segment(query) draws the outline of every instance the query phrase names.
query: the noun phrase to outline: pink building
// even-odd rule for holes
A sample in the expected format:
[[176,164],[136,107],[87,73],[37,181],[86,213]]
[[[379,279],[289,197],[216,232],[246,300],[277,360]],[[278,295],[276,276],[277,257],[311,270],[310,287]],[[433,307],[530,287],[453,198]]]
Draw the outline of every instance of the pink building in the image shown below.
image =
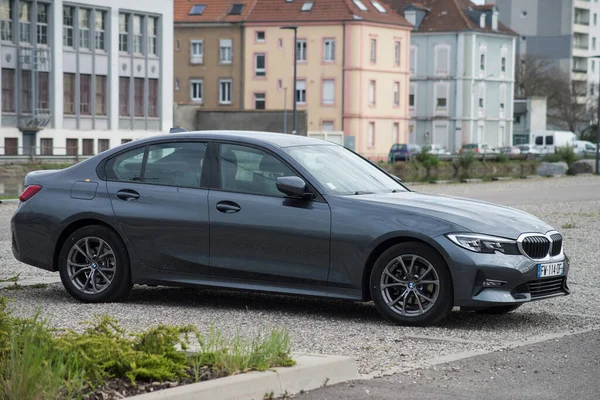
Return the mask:
[[355,138],[355,151],[374,159],[385,159],[392,143],[406,143],[408,134],[408,109],[410,24],[381,1],[371,0],[351,0],[285,1],[255,0],[252,10],[245,20],[244,45],[245,62],[244,71],[244,104],[246,109],[282,109],[286,100],[288,109],[292,109],[294,52],[293,31],[279,29],[287,25],[297,26],[297,105],[299,110],[307,109],[309,134],[333,135],[336,131]]

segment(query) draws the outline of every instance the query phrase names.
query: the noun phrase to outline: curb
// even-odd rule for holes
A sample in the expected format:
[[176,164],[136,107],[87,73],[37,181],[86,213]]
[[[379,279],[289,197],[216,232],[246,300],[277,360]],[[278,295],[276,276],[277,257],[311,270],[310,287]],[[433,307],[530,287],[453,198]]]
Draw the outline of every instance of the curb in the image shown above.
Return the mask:
[[277,368],[262,372],[256,371],[218,379],[137,395],[129,398],[139,400],[184,400],[202,398],[207,399],[230,400],[262,400],[266,394],[274,393],[275,398],[285,393],[292,394],[315,389],[331,384],[361,379],[354,359],[350,357],[295,353],[293,357],[297,364],[292,367]]
[[9,204],[12,203],[17,203],[20,201],[17,199],[3,199],[5,200],[0,200],[0,204],[5,203]]
[[53,284],[61,282],[60,278],[54,277],[48,277],[46,278],[39,278],[22,280],[18,280],[15,282],[12,281],[8,282],[0,282],[0,290],[1,290],[7,287],[15,286],[24,287],[37,285],[42,284]]
[[481,179],[462,179],[461,182],[464,183],[480,183],[484,181]]

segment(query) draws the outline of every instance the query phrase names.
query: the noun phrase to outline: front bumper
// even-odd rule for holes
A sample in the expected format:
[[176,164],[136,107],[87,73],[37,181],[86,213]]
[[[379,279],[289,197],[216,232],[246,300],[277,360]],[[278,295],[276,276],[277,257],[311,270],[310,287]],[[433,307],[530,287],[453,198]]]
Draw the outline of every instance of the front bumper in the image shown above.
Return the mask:
[[[444,236],[439,236],[436,241],[447,251],[447,260],[452,274],[454,287],[454,306],[479,308],[497,305],[510,305],[571,294],[567,282],[569,267],[569,258],[563,255],[548,262],[564,262],[563,275],[544,278],[538,278],[537,274],[539,262],[522,255],[486,254],[472,252],[459,247]],[[485,281],[496,282],[496,286],[485,286]]]

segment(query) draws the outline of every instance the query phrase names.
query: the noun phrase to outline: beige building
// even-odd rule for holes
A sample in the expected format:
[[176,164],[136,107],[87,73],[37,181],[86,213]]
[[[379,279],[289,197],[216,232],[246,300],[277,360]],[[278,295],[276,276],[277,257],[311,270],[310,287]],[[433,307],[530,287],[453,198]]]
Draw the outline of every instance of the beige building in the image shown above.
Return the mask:
[[[246,60],[243,77],[245,82],[244,105],[245,109],[254,108],[280,109],[286,103],[291,110],[294,94],[296,98],[298,109],[308,111],[308,134],[327,136],[335,132],[354,137],[354,150],[373,159],[386,159],[392,143],[406,143],[408,132],[408,90],[409,84],[408,59],[411,27],[406,20],[389,9],[384,3],[373,0],[324,0],[316,2],[286,2],[276,3],[266,0],[256,0],[252,11],[245,19],[244,45]],[[297,91],[293,94],[294,34],[293,30],[282,30],[281,26],[297,26]]]

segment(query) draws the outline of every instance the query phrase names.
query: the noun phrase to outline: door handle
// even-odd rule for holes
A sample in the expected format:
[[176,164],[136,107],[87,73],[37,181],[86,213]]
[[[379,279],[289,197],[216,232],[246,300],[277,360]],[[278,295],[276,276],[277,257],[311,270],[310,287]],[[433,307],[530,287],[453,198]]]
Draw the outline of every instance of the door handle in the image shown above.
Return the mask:
[[124,189],[117,192],[117,197],[122,200],[129,201],[136,200],[140,197],[139,193],[133,190],[128,189]]
[[237,204],[233,202],[229,201],[222,201],[218,203],[217,203],[216,207],[218,211],[225,213],[235,213],[240,211],[241,207]]

